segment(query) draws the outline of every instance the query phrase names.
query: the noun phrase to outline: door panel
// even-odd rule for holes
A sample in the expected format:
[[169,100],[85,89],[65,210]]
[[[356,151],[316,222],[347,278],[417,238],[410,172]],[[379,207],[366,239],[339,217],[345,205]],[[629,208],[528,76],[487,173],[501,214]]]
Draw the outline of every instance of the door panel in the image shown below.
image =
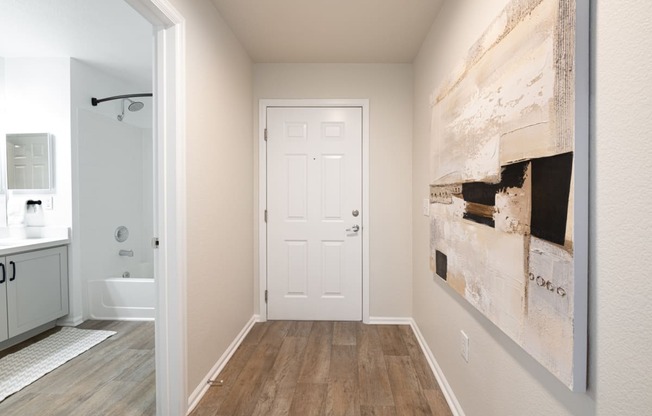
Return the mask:
[[306,210],[308,205],[307,198],[307,157],[304,155],[286,155],[287,166],[286,173],[288,196],[287,201],[288,205],[287,210],[287,220],[304,221],[308,218]]
[[313,320],[362,320],[362,230],[352,231],[354,225],[362,226],[362,216],[353,217],[353,210],[361,211],[362,199],[362,108],[311,108],[268,108],[267,113],[267,199],[268,319]]

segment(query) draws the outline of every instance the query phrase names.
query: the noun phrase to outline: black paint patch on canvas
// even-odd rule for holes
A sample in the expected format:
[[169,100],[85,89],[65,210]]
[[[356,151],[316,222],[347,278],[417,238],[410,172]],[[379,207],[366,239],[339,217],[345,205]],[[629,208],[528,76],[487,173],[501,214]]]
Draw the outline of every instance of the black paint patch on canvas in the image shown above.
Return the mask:
[[529,161],[525,161],[504,166],[502,169],[501,177],[501,181],[498,185],[498,191],[502,191],[508,188],[522,188],[525,181],[525,177],[529,163]]
[[573,152],[532,160],[532,198],[531,235],[564,246],[566,230],[573,160]]
[[478,182],[468,183],[462,184],[462,193],[464,201],[486,205],[495,206],[495,197],[498,192],[510,188],[522,188],[525,178],[529,161],[525,161],[509,165],[502,167],[501,180],[498,184],[493,184]]
[[[463,199],[467,202],[489,206],[495,206],[495,202],[496,194],[508,188],[522,188],[525,181],[526,172],[530,161],[521,162],[504,166],[501,173],[501,181],[497,184],[489,184],[480,182],[470,183],[466,183],[462,185],[462,191]],[[495,228],[495,222],[493,218],[466,211],[462,218]]]
[[464,183],[462,186],[462,196],[465,201],[484,205],[495,206],[495,198],[497,190],[498,189],[496,184],[490,184],[479,182],[474,182],[472,183]]
[[469,220],[473,221],[480,224],[487,225],[493,228],[495,228],[495,220],[492,218],[486,217],[466,212],[463,214],[463,218]]
[[443,253],[438,250],[436,250],[436,256],[435,260],[436,266],[436,274],[442,278],[443,280],[447,280],[447,256]]

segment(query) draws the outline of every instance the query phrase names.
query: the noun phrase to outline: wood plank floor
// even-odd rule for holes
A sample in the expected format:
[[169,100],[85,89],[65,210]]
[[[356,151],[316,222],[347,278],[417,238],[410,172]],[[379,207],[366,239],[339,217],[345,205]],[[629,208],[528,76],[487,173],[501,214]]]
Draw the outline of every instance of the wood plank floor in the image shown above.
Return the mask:
[[[115,335],[53,371],[29,386],[9,397],[0,403],[0,416],[48,415],[67,416],[103,415],[128,416],[155,415],[155,373],[154,350],[154,322],[85,321],[79,328],[117,331]],[[0,353],[0,357],[13,352],[57,331],[57,328]]]
[[372,326],[354,322],[303,322],[271,321],[256,324],[218,377],[224,381],[223,385],[210,388],[191,416],[221,416],[340,415],[345,416],[425,415],[446,416],[452,414],[412,331],[409,326]]

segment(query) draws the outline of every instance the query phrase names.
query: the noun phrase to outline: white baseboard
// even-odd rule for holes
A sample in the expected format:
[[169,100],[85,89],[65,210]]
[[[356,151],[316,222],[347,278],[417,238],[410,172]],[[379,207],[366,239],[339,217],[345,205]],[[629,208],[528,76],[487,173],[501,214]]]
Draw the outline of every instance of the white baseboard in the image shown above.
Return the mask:
[[409,318],[410,325],[432,370],[446,400],[454,416],[466,416],[444,375],[433,354],[413,318]]
[[210,387],[208,383],[211,379],[218,375],[233,355],[255,323],[259,321],[259,316],[254,314],[237,336],[200,383],[193,392],[188,399],[188,409],[187,414],[191,413],[200,401]]
[[404,317],[369,317],[369,321],[368,324],[373,325],[412,325],[412,318]]

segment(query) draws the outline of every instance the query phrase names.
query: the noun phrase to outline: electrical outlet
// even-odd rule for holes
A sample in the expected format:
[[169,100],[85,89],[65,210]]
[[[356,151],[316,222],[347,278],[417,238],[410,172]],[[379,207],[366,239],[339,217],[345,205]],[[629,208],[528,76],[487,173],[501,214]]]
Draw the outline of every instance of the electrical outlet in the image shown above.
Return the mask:
[[53,208],[53,197],[49,196],[51,197],[48,197],[42,198],[43,208],[45,210],[52,210]]
[[467,334],[463,331],[460,331],[461,335],[460,339],[461,341],[461,355],[468,364],[469,360],[469,338]]
[[422,212],[424,216],[429,216],[430,202],[429,198],[424,198],[422,204]]

